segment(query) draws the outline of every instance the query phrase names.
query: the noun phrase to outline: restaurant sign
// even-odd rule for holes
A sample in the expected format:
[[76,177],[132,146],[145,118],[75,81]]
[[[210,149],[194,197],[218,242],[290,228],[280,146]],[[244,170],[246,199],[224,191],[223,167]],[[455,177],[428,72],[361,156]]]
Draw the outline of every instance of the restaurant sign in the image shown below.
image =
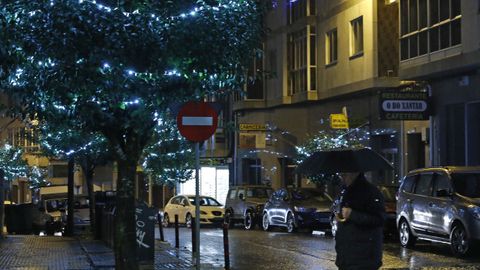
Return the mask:
[[380,92],[380,120],[428,120],[430,115],[430,106],[428,92],[424,89],[416,90],[388,89]]

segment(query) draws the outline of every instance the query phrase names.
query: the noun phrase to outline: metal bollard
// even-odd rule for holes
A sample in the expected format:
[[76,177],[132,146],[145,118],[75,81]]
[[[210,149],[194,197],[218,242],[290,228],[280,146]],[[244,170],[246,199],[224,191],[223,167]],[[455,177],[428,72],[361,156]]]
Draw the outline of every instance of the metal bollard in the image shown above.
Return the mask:
[[165,241],[164,238],[163,226],[162,222],[162,218],[160,213],[158,213],[157,216],[159,227],[160,239],[163,243]]
[[230,270],[229,250],[228,229],[229,225],[228,223],[224,223],[223,226],[223,230],[224,248],[224,257],[225,265],[224,269],[226,270]]
[[195,254],[197,252],[196,247],[196,243],[197,239],[196,238],[196,234],[195,219],[192,219],[191,227],[192,239],[192,253]]
[[179,249],[179,228],[178,215],[175,215],[175,248]]

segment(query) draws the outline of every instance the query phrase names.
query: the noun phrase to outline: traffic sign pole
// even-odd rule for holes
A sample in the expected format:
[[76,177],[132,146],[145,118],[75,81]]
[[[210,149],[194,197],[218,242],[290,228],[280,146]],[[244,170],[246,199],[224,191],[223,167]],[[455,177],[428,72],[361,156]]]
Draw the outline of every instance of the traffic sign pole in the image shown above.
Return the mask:
[[199,143],[205,141],[213,135],[217,127],[218,119],[217,110],[206,102],[187,102],[182,107],[177,115],[177,126],[182,136],[195,143],[195,187],[195,237],[196,240],[194,249],[192,246],[192,248],[195,252],[194,256],[196,269],[200,270],[200,202],[199,195],[200,191],[199,174],[200,165],[199,158]]
[[199,142],[195,142],[195,167],[196,172],[195,179],[195,187],[196,185],[195,192],[195,236],[196,240],[195,243],[195,248],[196,252],[195,257],[195,261],[196,269],[199,270],[200,268],[200,214],[199,191],[199,166],[200,168],[199,159]]

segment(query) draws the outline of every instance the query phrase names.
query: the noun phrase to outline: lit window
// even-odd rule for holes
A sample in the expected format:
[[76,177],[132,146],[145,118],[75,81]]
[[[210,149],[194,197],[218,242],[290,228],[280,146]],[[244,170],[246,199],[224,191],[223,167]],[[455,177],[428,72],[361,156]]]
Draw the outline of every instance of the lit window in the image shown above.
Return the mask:
[[461,44],[461,0],[401,0],[400,5],[400,24],[401,28],[400,47],[400,54],[401,60],[405,60],[437,51]]
[[15,128],[8,128],[8,135],[7,140],[10,145],[17,147],[21,147],[27,153],[38,152],[40,148],[38,142],[38,132],[36,129],[32,129],[23,127],[19,127]]
[[338,57],[337,50],[338,43],[337,38],[337,29],[334,29],[326,33],[326,47],[325,45],[326,51],[326,65],[331,64],[337,62],[337,55]]
[[316,43],[315,45],[316,31],[314,26],[306,26],[306,28],[288,35],[287,52],[288,80],[288,91],[289,95],[301,92],[316,90]]
[[363,17],[360,17],[350,22],[350,54],[351,56],[355,56],[359,55],[363,53]]
[[246,99],[263,99],[264,94],[263,81],[263,53],[259,50],[254,50],[253,58],[248,69],[248,80],[246,86]]

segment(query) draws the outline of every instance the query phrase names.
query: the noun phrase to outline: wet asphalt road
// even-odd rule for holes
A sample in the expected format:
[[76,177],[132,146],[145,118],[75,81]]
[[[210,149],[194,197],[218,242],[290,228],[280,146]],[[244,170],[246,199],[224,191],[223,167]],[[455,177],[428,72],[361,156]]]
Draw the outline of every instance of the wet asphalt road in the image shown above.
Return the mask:
[[[299,270],[328,269],[337,269],[334,263],[335,259],[334,239],[316,231],[313,235],[300,232],[289,234],[280,229],[276,229],[271,232],[265,232],[258,229],[251,231],[246,231],[239,227],[229,230],[230,258],[231,268],[235,270],[274,270],[294,269]],[[384,246],[383,269],[480,269],[480,252],[476,251],[474,255],[466,259],[457,259],[450,254],[449,246],[445,245],[419,241],[414,249],[404,249],[394,240],[386,240]],[[223,266],[223,230],[210,227],[206,228],[201,227],[201,254],[208,262]],[[180,248],[191,250],[191,232],[188,228],[180,227]],[[164,229],[165,240],[175,245],[175,233],[173,228]],[[159,238],[158,227],[155,235]]]

